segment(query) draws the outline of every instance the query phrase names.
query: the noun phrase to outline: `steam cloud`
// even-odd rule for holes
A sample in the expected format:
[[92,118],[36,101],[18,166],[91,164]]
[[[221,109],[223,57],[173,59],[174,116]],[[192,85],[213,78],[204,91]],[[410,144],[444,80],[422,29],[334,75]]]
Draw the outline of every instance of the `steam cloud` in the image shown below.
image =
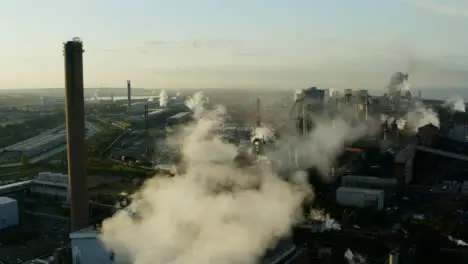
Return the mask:
[[262,126],[263,127],[255,127],[254,131],[253,132],[252,141],[255,139],[262,139],[266,141],[271,140],[273,140],[275,137],[273,130],[270,129],[270,128]]
[[437,114],[433,109],[425,107],[422,103],[416,103],[414,107],[407,112],[404,117],[396,119],[397,118],[387,116],[383,114],[380,115],[381,123],[387,122],[389,128],[394,121],[396,123],[397,127],[400,131],[406,129],[410,132],[416,133],[420,127],[422,127],[426,125],[431,124],[437,127],[441,126],[439,118]]
[[185,103],[188,108],[192,111],[195,117],[196,118],[200,118],[204,111],[205,98],[203,92],[199,91],[200,92],[197,92],[192,96],[187,99]]
[[[381,115],[381,123],[387,122],[389,126],[394,122],[395,122],[399,130],[407,129],[413,133],[417,132],[419,128],[429,124],[439,127],[440,125],[440,121],[438,116],[436,112],[432,109],[425,106],[420,102],[415,102],[412,108],[408,111],[404,117],[396,119],[395,117],[389,117],[385,115]],[[408,75],[400,72],[396,72],[390,79],[390,81],[387,87],[390,95],[404,91],[409,91],[410,87],[410,84],[408,80]]]
[[169,99],[168,95],[165,90],[161,90],[160,94],[159,95],[159,101],[160,107],[166,107],[168,102],[168,97]]
[[387,87],[388,93],[392,94],[403,91],[409,91],[410,87],[408,80],[408,75],[401,72],[396,72],[390,79],[390,81]]
[[[301,220],[301,205],[304,200],[312,197],[312,191],[306,180],[306,174],[298,170],[285,180],[277,175],[272,166],[262,163],[245,168],[234,166],[233,161],[237,153],[237,147],[223,143],[214,132],[224,121],[225,111],[219,107],[212,111],[203,109],[203,95],[200,91],[185,102],[198,119],[193,125],[187,127],[182,142],[182,153],[186,169],[183,174],[172,178],[155,177],[147,181],[130,206],[103,222],[101,240],[108,249],[114,251],[117,260],[124,263],[143,264],[186,264],[190,263],[219,264],[255,264],[268,248],[273,247],[279,239],[290,233],[291,226]],[[272,156],[285,168],[299,169],[314,166],[325,172],[342,149],[344,143],[358,139],[370,130],[366,125],[351,126],[343,120],[324,120],[317,123],[316,129],[306,138],[289,138],[287,142],[282,142]],[[296,155],[301,160],[300,167],[288,162],[288,152],[292,147],[297,150]],[[340,227],[330,219],[325,217],[332,229]]]
[[433,109],[425,107],[424,105],[420,103],[416,103],[415,108],[406,114],[407,125],[410,130],[414,132],[417,132],[419,128],[429,124],[431,124],[437,127],[440,127],[440,123],[439,118],[437,114]]
[[464,112],[466,111],[465,107],[465,103],[463,99],[459,96],[453,96],[444,101],[446,102],[444,104],[444,105],[452,110],[452,111],[457,112]]
[[141,197],[138,202],[133,202],[132,206],[137,208],[138,221],[122,210],[103,223],[101,239],[107,247],[115,252],[118,260],[136,264],[191,263],[222,263],[226,264],[255,263],[267,248],[274,246],[278,239],[288,234],[292,225],[300,219],[300,206],[305,196],[310,195],[311,190],[300,175],[294,177],[295,181],[289,182],[282,180],[271,170],[260,166],[249,169],[241,169],[233,166],[232,162],[237,152],[235,146],[223,144],[217,137],[207,140],[212,132],[222,121],[222,113],[219,109],[207,116],[202,118],[192,127],[188,128],[187,135],[184,140],[182,150],[188,166],[186,174],[171,178],[154,178],[148,181],[137,196]]
[[350,264],[362,264],[366,263],[366,259],[360,254],[355,252],[355,253],[348,248],[345,252],[344,257],[347,261]]

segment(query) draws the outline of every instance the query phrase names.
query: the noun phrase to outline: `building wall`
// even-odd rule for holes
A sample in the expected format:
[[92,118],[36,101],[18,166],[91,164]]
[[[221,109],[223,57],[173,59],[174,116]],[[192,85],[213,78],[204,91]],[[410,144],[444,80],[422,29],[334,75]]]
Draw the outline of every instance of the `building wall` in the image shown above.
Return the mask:
[[110,253],[107,252],[101,242],[95,237],[91,237],[87,238],[71,238],[72,252],[72,256],[80,255],[81,263],[78,263],[75,257],[73,259],[73,264],[86,264],[91,263],[106,264],[110,264],[114,263],[110,257]]
[[362,208],[369,206],[375,206],[377,210],[381,210],[384,205],[384,191],[364,189],[343,187],[339,187],[336,192],[336,203],[347,206],[354,206]]
[[43,184],[36,182],[32,185],[31,189],[31,193],[42,194],[40,195],[45,195],[57,198],[62,199],[66,202],[70,201],[69,200],[69,192],[68,187],[58,186],[47,184]]
[[18,205],[16,200],[6,197],[0,197],[0,230],[3,229],[14,226],[18,226],[19,222]]

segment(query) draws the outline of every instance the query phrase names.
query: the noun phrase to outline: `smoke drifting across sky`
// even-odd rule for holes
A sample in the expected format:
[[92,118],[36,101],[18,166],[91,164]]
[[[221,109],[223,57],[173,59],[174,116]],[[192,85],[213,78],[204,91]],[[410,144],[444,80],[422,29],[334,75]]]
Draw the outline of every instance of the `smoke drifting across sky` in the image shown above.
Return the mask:
[[[200,113],[196,122],[186,128],[183,134],[182,151],[187,168],[185,174],[170,178],[155,177],[147,181],[145,185],[137,194],[138,199],[129,206],[138,213],[135,220],[124,209],[103,223],[101,238],[107,248],[116,252],[117,259],[136,264],[186,264],[191,263],[252,264],[280,239],[288,234],[292,225],[301,220],[300,208],[303,200],[312,196],[312,191],[305,179],[305,174],[300,172],[292,174],[288,181],[278,177],[269,164],[259,164],[243,169],[234,166],[233,160],[237,153],[236,147],[222,142],[213,132],[224,120],[224,111],[221,106],[212,111],[199,109],[204,101],[202,93],[196,93],[186,104],[196,113]],[[324,122],[310,138],[290,140],[296,147],[301,141],[304,148],[298,153],[306,155],[310,160],[301,165],[319,166],[323,171],[341,151],[344,142],[355,140],[367,130],[353,129],[343,121],[334,126],[329,122]],[[280,145],[275,156],[280,159],[287,159],[286,148]],[[283,166],[293,169],[293,164],[284,162]]]

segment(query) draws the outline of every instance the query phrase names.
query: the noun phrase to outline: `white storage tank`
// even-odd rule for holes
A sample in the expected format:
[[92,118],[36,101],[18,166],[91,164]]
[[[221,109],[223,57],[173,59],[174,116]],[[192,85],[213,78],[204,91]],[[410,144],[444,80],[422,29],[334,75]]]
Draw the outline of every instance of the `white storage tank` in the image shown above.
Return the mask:
[[382,190],[368,189],[349,187],[339,187],[336,192],[336,203],[347,206],[354,206],[362,208],[371,206],[375,206],[376,210],[381,210],[384,206],[384,198],[385,192]]
[[10,227],[17,226],[19,223],[19,221],[18,204],[16,200],[8,197],[0,197],[0,230]]

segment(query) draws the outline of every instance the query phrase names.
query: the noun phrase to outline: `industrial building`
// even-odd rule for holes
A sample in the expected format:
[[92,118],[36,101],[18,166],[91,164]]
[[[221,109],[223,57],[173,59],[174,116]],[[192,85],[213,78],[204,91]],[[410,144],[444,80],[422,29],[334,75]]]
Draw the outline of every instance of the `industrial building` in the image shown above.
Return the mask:
[[43,106],[64,106],[65,102],[63,98],[56,98],[40,97],[40,105]]
[[173,125],[182,124],[189,121],[191,117],[191,112],[182,112],[172,116],[167,119],[167,125],[171,126]]
[[18,204],[16,200],[8,197],[0,197],[0,230],[10,227],[17,226],[19,223],[19,217]]
[[69,190],[68,175],[59,173],[44,172],[40,172],[36,178],[32,182],[30,189],[32,194],[38,194],[51,197],[57,199],[62,200],[65,202],[69,202]]
[[341,205],[348,206],[353,206],[361,208],[372,207],[378,210],[383,209],[384,205],[385,194],[383,190],[377,190],[360,188],[346,187],[339,187],[336,191],[336,202]]
[[65,174],[46,172],[40,172],[36,178],[32,180],[18,182],[4,185],[0,186],[0,196],[17,197],[21,197],[26,191],[32,194],[42,195],[61,200],[65,202],[69,202],[69,191],[68,176]]
[[386,178],[372,177],[360,176],[350,175],[346,175],[341,178],[341,186],[344,187],[367,188],[365,189],[377,189],[387,191],[391,191],[397,188],[397,178]]

